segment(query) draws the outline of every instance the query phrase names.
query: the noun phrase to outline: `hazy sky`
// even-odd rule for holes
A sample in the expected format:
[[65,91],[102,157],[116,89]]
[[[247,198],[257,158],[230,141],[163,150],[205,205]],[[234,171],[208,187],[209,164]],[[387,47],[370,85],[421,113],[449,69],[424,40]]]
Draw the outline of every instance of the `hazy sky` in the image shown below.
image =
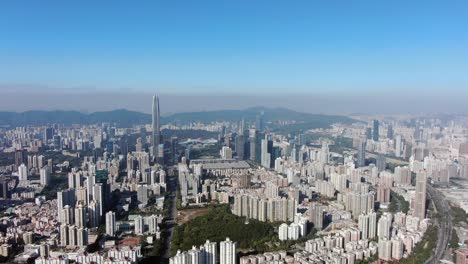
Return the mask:
[[[452,100],[468,99],[468,0],[454,1],[340,1],[336,0],[318,1],[242,1],[203,1],[24,1],[18,0],[0,2],[0,105],[1,110],[13,104],[17,89],[33,91],[44,97],[41,104],[29,97],[30,104],[12,106],[11,110],[19,110],[44,106],[63,108],[48,95],[52,89],[54,95],[74,93],[103,94],[124,93],[136,96],[154,91],[175,96],[187,93],[221,96],[228,94],[249,95],[280,95],[292,93],[299,98],[334,98],[348,104],[349,109],[356,108],[364,98],[407,97],[412,99],[427,98],[441,111],[454,106]],[[103,105],[73,102],[77,109],[101,109]],[[195,109],[216,108],[217,105],[191,106]],[[242,107],[246,102],[230,102],[229,106]],[[138,108],[138,105],[122,105],[122,108]],[[326,109],[347,108],[346,104],[338,106]],[[352,101],[344,99],[361,98]]]

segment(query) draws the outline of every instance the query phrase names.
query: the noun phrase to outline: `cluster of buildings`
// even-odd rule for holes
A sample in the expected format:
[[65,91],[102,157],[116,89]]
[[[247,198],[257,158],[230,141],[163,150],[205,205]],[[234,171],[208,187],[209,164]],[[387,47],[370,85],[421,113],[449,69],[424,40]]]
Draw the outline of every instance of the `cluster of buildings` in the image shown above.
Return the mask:
[[[413,253],[414,246],[420,242],[430,222],[427,218],[427,184],[447,186],[451,179],[465,178],[464,155],[468,155],[468,144],[462,143],[467,140],[464,128],[454,126],[444,127],[436,120],[425,123],[419,122],[413,127],[409,127],[405,122],[371,120],[369,127],[360,123],[349,125],[334,125],[331,129],[314,131],[327,137],[309,140],[306,133],[293,138],[256,129],[256,124],[248,130],[243,120],[231,133],[221,130],[220,160],[191,160],[190,166],[178,165],[185,194],[192,195],[208,192],[207,197],[228,197],[232,213],[238,216],[266,222],[281,222],[278,231],[279,240],[296,240],[307,233],[309,225],[317,231],[318,238],[307,241],[307,250],[288,255],[283,252],[274,252],[240,258],[242,263],[288,263],[292,261],[312,263],[335,262],[350,263],[376,256],[383,261],[398,261]],[[389,212],[390,204],[397,196],[409,205],[409,212]],[[349,139],[350,144],[338,153],[330,150],[342,138]],[[255,165],[246,168],[230,165],[247,159]],[[210,167],[212,163],[219,164],[216,168]]]
[[198,248],[194,246],[191,250],[181,252],[181,250],[177,251],[177,254],[169,259],[169,264],[191,264],[195,263],[202,264],[234,264],[238,263],[237,258],[237,254],[238,246],[236,242],[232,241],[228,238],[225,239],[227,240],[219,242],[219,252],[218,249],[218,243],[214,242],[206,241],[206,243]]
[[[232,214],[245,218],[246,224],[252,219],[268,223],[279,223],[278,236],[280,241],[297,240],[315,230],[315,237],[293,252],[281,251],[239,257],[237,242],[227,239],[218,243],[208,241],[187,251],[179,251],[169,261],[174,264],[197,263],[351,263],[375,257],[383,261],[398,261],[413,253],[416,244],[421,241],[431,221],[427,217],[427,188],[430,183],[453,205],[468,211],[468,142],[468,133],[464,126],[436,119],[380,118],[376,120],[360,117],[361,121],[354,124],[336,124],[329,128],[305,131],[294,136],[271,132],[265,125],[263,112],[250,122],[214,122],[210,124],[166,125],[170,129],[193,129],[219,132],[218,140],[208,142],[219,147],[219,159],[191,159],[189,146],[182,152],[177,138],[163,139],[159,113],[159,99],[156,95],[153,99],[151,125],[120,129],[111,124],[91,125],[26,127],[2,130],[1,151],[14,153],[14,163],[0,167],[0,206],[8,209],[9,215],[0,218],[0,255],[9,257],[19,244],[25,244],[24,252],[17,255],[18,261],[35,259],[35,263],[135,263],[142,255],[140,246],[115,246],[115,242],[129,237],[160,236],[161,212],[168,180],[164,164],[176,164],[182,205],[202,205],[213,202],[230,204]],[[52,174],[66,176],[67,188],[58,191],[55,200],[37,195],[51,183]],[[408,212],[390,212],[390,205],[397,195],[410,205]],[[81,160],[81,165],[68,162],[54,163],[45,150]],[[468,254],[463,245],[456,253],[459,264]],[[88,245],[101,244],[102,252],[86,253]],[[102,225],[106,227],[104,241],[96,241]],[[114,191],[120,194],[110,203]],[[463,234],[463,226],[456,228]],[[188,139],[185,143],[197,141]]]

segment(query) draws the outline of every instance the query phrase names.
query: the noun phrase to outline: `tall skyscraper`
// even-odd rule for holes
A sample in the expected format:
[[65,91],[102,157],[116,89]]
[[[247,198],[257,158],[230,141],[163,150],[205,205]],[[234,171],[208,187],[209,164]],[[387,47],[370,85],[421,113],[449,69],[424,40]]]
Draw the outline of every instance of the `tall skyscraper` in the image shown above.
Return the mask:
[[372,139],[375,141],[378,141],[379,139],[379,122],[378,120],[374,120],[373,123],[373,135]]
[[273,141],[268,138],[268,136],[266,136],[265,139],[262,139],[261,144],[261,165],[266,168],[272,168],[274,164],[273,151]]
[[385,170],[386,168],[386,158],[383,154],[379,154],[377,157],[376,161],[376,165],[378,169],[379,172],[381,172]]
[[161,143],[160,120],[159,95],[154,95],[153,97],[152,110],[152,152],[153,156],[156,156],[158,152],[158,148]]
[[256,130],[260,131],[261,133],[264,129],[264,123],[263,119],[264,115],[264,112],[263,111],[258,114],[257,114],[256,118],[256,122],[255,126]]
[[249,137],[249,145],[250,143],[249,152],[249,156],[250,160],[255,161],[256,159],[257,152],[260,150],[256,148],[257,142],[256,134],[256,130],[255,129],[255,134],[253,136]]
[[371,138],[372,140],[372,128],[368,127],[366,130],[366,139],[370,140]]
[[365,140],[361,140],[359,143],[358,148],[358,157],[357,159],[358,167],[364,167],[365,165],[365,158],[366,142]]
[[401,157],[402,153],[402,136],[400,135],[396,135],[395,138],[395,156],[397,157]]
[[426,171],[422,171],[417,174],[416,179],[416,190],[414,202],[414,216],[418,217],[421,220],[425,218],[426,204],[426,195],[427,179],[427,175]]
[[49,140],[53,139],[54,133],[54,129],[51,127],[47,127],[46,129],[45,127],[44,134],[44,138],[43,138],[46,143]]
[[393,139],[394,137],[394,133],[393,126],[391,125],[389,125],[387,131],[387,138],[389,139]]
[[240,160],[244,160],[246,155],[245,154],[245,139],[244,135],[239,133],[236,137],[235,142],[235,149],[237,156]]

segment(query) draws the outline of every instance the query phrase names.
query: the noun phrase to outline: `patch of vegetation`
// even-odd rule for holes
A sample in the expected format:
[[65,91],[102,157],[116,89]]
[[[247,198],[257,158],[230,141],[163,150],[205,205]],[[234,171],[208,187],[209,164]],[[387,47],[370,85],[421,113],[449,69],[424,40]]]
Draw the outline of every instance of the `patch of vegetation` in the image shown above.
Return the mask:
[[408,213],[409,209],[409,202],[408,202],[400,195],[395,192],[392,191],[390,197],[391,197],[390,202],[390,204],[388,208],[389,212],[393,213],[400,212],[400,211],[406,214]]
[[57,195],[57,191],[63,190],[67,188],[68,186],[68,179],[67,175],[59,174],[55,175],[51,175],[50,182],[49,184],[45,186],[40,194],[41,195],[45,195],[47,200],[56,199]]
[[200,158],[209,156],[214,158],[218,158],[220,157],[219,150],[220,150],[219,146],[215,145],[208,145],[206,146],[198,149],[198,148],[191,149],[190,154],[190,159],[198,159]]
[[15,153],[13,152],[0,152],[0,166],[7,166],[15,163]]
[[248,224],[245,223],[245,218],[236,216],[230,213],[229,205],[225,205],[219,207],[211,208],[207,214],[200,216],[185,224],[175,227],[171,249],[171,255],[175,255],[178,249],[183,251],[191,249],[193,245],[202,245],[208,240],[216,242],[224,241],[228,237],[233,241],[238,242],[241,249],[252,249],[258,252],[264,252],[267,250],[277,250],[283,247],[288,247],[288,245],[280,243],[274,231],[275,226],[273,224],[265,223],[256,220],[250,219]]
[[449,241],[450,248],[455,249],[457,249],[459,246],[459,238],[455,229],[452,229],[452,234],[450,242]]
[[462,208],[454,206],[451,206],[451,208],[450,212],[454,223],[466,223],[467,221],[468,215]]
[[350,138],[339,136],[335,138],[333,138],[334,144],[329,146],[331,152],[333,152],[343,154],[344,151],[348,151],[349,149],[353,149],[353,140]]

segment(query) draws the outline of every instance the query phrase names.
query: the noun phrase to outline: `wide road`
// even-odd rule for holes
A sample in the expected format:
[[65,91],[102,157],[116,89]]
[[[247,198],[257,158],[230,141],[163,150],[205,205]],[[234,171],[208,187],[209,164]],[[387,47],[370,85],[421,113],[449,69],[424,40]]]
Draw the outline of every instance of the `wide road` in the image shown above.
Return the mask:
[[177,176],[169,176],[168,179],[168,184],[167,186],[169,194],[169,206],[167,215],[164,221],[166,227],[166,231],[162,237],[163,241],[162,255],[161,263],[169,263],[171,244],[174,228],[177,225],[175,221],[177,214],[176,202],[177,180]]
[[432,256],[426,263],[435,263],[433,264],[440,263],[447,249],[449,241],[451,237],[452,233],[452,217],[450,213],[450,208],[448,203],[441,193],[435,189],[428,182],[427,187],[427,191],[429,198],[433,201],[437,211],[440,216],[438,220],[439,231],[437,245],[435,250]]

